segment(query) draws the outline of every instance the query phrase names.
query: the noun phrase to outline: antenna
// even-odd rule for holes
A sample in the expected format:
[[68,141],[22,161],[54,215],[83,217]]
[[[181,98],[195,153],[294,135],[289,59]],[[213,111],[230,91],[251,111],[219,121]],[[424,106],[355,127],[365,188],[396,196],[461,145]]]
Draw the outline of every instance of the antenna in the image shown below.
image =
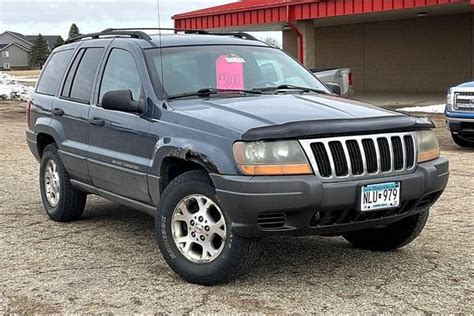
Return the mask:
[[161,77],[162,97],[164,101],[165,90],[164,85],[165,78],[164,77],[163,61],[162,42],[161,17],[160,19],[160,0],[156,0],[157,6],[157,16],[158,20],[159,36],[159,46],[160,61]]

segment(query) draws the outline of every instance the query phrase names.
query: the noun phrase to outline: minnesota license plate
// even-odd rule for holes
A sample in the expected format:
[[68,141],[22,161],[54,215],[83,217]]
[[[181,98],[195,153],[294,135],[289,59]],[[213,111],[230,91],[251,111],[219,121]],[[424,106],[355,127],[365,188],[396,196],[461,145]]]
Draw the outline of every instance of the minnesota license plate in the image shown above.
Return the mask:
[[361,211],[368,211],[384,209],[389,208],[394,208],[400,206],[400,182],[390,182],[386,183],[374,184],[362,186],[361,191]]

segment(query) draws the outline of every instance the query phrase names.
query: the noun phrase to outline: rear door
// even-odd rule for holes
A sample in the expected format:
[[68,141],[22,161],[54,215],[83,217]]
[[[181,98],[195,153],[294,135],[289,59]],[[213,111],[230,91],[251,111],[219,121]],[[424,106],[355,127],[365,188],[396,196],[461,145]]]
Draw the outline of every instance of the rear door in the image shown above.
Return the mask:
[[91,184],[92,182],[87,169],[86,159],[89,146],[89,132],[88,113],[90,108],[91,96],[94,80],[96,76],[99,64],[104,54],[105,50],[104,46],[95,46],[91,47],[85,47],[78,49],[69,68],[58,98],[54,102],[52,109],[52,113],[55,118],[50,126],[61,136],[59,151],[62,159],[71,177],[80,181]]
[[95,93],[97,102],[91,109],[89,115],[90,127],[91,157],[88,161],[88,166],[95,186],[131,199],[151,204],[151,199],[148,191],[147,172],[157,139],[149,133],[150,119],[143,115],[103,109],[100,103],[105,92],[112,90],[118,90],[129,89],[135,101],[145,102],[145,96],[143,92],[142,85],[146,71],[144,67],[143,53],[132,43],[119,42],[115,40],[107,52],[107,59],[99,75],[100,80]]

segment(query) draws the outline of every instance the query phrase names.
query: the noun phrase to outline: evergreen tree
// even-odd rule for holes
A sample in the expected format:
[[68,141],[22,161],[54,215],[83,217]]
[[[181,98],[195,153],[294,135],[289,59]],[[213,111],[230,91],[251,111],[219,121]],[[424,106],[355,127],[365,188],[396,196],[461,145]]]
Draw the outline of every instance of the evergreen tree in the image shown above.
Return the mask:
[[29,57],[29,61],[31,66],[36,67],[42,67],[48,57],[49,54],[48,45],[45,39],[43,38],[41,34],[39,34],[36,38],[30,50]]
[[69,38],[72,38],[76,36],[80,35],[79,29],[75,23],[73,23],[70,28],[69,31],[69,35],[68,33]]
[[56,39],[54,46],[54,48],[58,47],[64,44],[64,41],[62,37],[60,36],[59,35]]

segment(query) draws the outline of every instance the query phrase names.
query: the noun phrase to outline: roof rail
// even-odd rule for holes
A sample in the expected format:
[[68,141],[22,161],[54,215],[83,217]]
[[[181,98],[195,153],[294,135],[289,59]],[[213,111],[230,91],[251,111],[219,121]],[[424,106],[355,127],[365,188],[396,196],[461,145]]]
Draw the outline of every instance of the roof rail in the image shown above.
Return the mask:
[[151,37],[147,34],[143,32],[139,31],[130,31],[122,30],[106,29],[105,31],[99,32],[79,35],[72,38],[68,38],[65,42],[65,44],[76,42],[80,40],[88,38],[93,39],[97,39],[101,37],[102,36],[128,36],[132,38],[151,40]]
[[255,40],[259,41],[258,39],[248,33],[236,31],[237,32],[229,32],[209,31],[201,29],[195,29],[173,28],[107,28],[101,32],[121,31],[142,30],[149,30],[168,31],[183,32],[186,34],[196,34],[209,35],[232,36],[237,37],[242,39]]
[[229,32],[209,31],[197,29],[190,29],[168,28],[107,28],[100,32],[79,35],[72,38],[68,38],[65,42],[65,44],[76,42],[80,40],[88,38],[93,39],[97,39],[103,36],[128,36],[132,38],[144,39],[149,41],[153,39],[147,34],[142,31],[147,30],[170,31],[179,32],[183,32],[186,34],[200,34],[205,35],[228,36],[232,36],[243,39],[259,41],[256,37],[247,33],[243,32]]

